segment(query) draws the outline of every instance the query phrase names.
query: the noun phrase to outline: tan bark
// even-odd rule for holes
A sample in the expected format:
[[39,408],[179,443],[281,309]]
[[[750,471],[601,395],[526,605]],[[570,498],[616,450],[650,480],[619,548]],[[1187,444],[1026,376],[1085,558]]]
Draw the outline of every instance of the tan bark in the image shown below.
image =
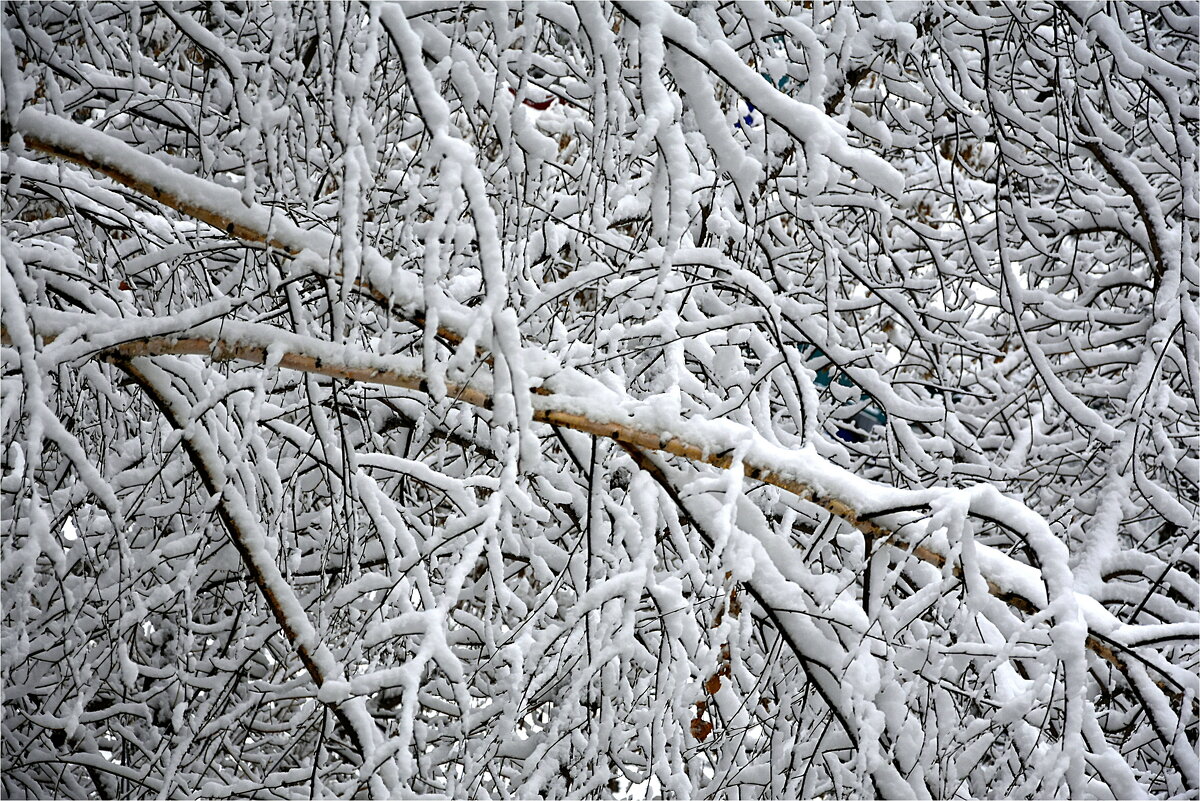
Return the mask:
[[[263,231],[246,228],[218,210],[183,198],[165,186],[159,186],[121,169],[119,165],[100,161],[85,153],[43,141],[27,132],[23,136],[25,146],[83,165],[182,213],[209,224],[236,238],[269,246],[294,255],[297,249]],[[583,415],[552,409],[534,410],[534,420],[612,439],[625,446],[663,452],[726,469],[734,462],[728,454],[712,454],[697,445],[632,426],[593,420]],[[820,494],[808,485],[772,474],[766,467],[742,463],[747,476],[785,489],[841,518],[866,535],[869,543],[894,547],[939,568],[945,564],[945,556],[922,545],[911,542],[871,520],[862,518],[857,510],[840,499]],[[237,346],[210,339],[153,337],[122,344],[104,352],[108,358],[177,354],[209,355],[215,359],[236,359],[261,364],[266,362],[265,348]],[[319,357],[287,352],[278,363],[283,367],[348,380],[427,391],[423,375],[323,363]],[[1090,632],[1086,642],[1088,648],[1116,668],[1126,672],[1125,658],[1117,652],[1132,654],[1132,650]],[[470,386],[447,385],[446,397],[488,409],[492,399],[485,393]],[[1034,601],[1008,591],[988,579],[989,591],[1012,607],[1028,614],[1039,611]],[[459,332],[440,327],[436,335],[455,345],[463,340]],[[390,309],[392,305],[387,296],[366,284],[359,287]],[[1184,696],[1181,688],[1168,678],[1175,690],[1159,685],[1176,703]],[[405,320],[424,328],[423,314],[398,314]],[[536,389],[537,394],[546,395],[546,390]]]
[[[727,470],[733,465],[733,456],[708,452],[698,445],[679,438],[664,437],[656,432],[625,424],[593,420],[588,416],[552,409],[534,409],[533,420],[615,440],[626,448],[663,452]],[[871,544],[890,546],[940,568],[947,561],[943,554],[907,539],[871,520],[863,518],[858,511],[841,499],[816,492],[811,486],[773,473],[765,466],[743,461],[743,469],[748,477],[779,487],[823,508],[865,534]],[[125,362],[135,357],[169,355],[203,355],[218,361],[238,360],[259,364],[267,363],[267,348],[227,343],[221,340],[198,337],[149,337],[107,348],[98,354],[103,359]],[[365,367],[352,367],[328,362],[310,354],[285,352],[277,362],[281,367],[345,380],[427,392],[424,375]],[[1122,671],[1126,670],[1125,659],[1117,652],[1129,650],[1091,632],[1086,642],[1088,648],[1103,659]],[[491,408],[492,400],[488,394],[472,386],[447,383],[445,397],[483,408]],[[986,580],[989,591],[1010,606],[1027,614],[1038,613],[1039,607],[1032,600],[1006,590],[992,580]],[[0,330],[0,341],[9,345],[7,330]],[[1178,699],[1183,693],[1162,687],[1172,697]],[[955,574],[961,575],[961,568],[954,567]]]

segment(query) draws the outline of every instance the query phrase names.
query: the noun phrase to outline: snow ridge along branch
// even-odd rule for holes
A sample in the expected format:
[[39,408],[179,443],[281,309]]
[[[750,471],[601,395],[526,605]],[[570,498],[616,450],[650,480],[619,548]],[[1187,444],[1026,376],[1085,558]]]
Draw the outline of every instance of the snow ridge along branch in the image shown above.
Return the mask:
[[[940,489],[909,491],[873,484],[832,465],[810,449],[794,454],[756,438],[753,431],[725,420],[662,420],[656,408],[623,398],[595,399],[607,392],[598,382],[558,367],[555,357],[523,342],[522,348],[549,378],[535,392],[533,419],[616,440],[624,445],[664,452],[727,469],[733,464],[732,451],[749,436],[757,440],[741,463],[748,476],[793,492],[853,525],[875,543],[891,545],[935,566],[944,566],[950,549],[942,536],[910,541],[886,525],[888,514],[926,510]],[[325,232],[301,228],[278,211],[260,205],[246,206],[239,191],[185,173],[100,131],[28,108],[21,113],[16,126],[26,146],[80,164],[238,239],[274,247],[330,278],[338,275],[327,259],[336,249],[336,238]],[[126,342],[102,349],[107,357],[193,354],[267,364],[270,345],[286,338],[289,346],[277,354],[280,366],[346,380],[376,383],[425,392],[430,389],[418,361],[397,369],[396,359],[288,334],[267,326],[225,321],[218,327],[199,327],[167,337],[129,336]],[[1177,702],[1185,691],[1176,672],[1156,660],[1138,655],[1131,661],[1120,653],[1134,653],[1121,643],[1123,625],[1091,597],[1070,591],[1068,604],[1076,603],[1088,630],[1085,646],[1123,672],[1149,667],[1168,681],[1158,683]],[[988,590],[1014,608],[1030,613],[1052,607],[1044,573],[982,545],[975,545]],[[388,259],[367,246],[360,286],[382,305],[418,327],[425,325],[418,276],[392,269]],[[966,513],[1012,528],[1027,539],[1034,533],[1019,527],[1046,528],[1045,520],[1024,505],[994,492],[979,494]],[[479,382],[447,383],[445,396],[487,409],[492,404],[491,388]],[[464,308],[459,315],[440,310],[438,336],[451,343],[461,343],[471,311]],[[1037,538],[1045,545],[1062,551],[1047,561],[1066,565],[1065,548],[1051,536]],[[120,342],[111,335],[111,322],[95,321],[108,342]],[[57,332],[43,325],[38,332],[51,337]],[[1200,687],[1187,687],[1200,696]]]
[[[939,490],[913,491],[881,486],[857,477],[827,461],[809,449],[796,453],[767,444],[750,430],[729,421],[693,420],[664,420],[652,406],[633,402],[606,405],[595,400],[595,383],[585,379],[593,388],[592,398],[544,390],[534,398],[534,420],[614,440],[626,448],[662,452],[725,469],[734,467],[734,449],[738,441],[755,440],[739,463],[748,477],[786,490],[849,523],[876,544],[889,546],[939,568],[945,566],[950,551],[944,537],[929,536],[916,540],[901,535],[886,523],[896,515],[926,510]],[[227,322],[205,325],[176,336],[141,337],[97,350],[97,357],[124,365],[139,357],[200,355],[219,361],[239,361],[268,365],[344,380],[428,392],[418,360],[384,357],[356,348],[333,345],[283,333],[264,325]],[[1122,641],[1138,642],[1135,631],[1143,627],[1123,625],[1091,597],[1075,592],[1075,599],[1087,627],[1086,648],[1123,672],[1148,667],[1165,679],[1154,682],[1177,703],[1194,687],[1184,687],[1170,668]],[[976,544],[977,557],[989,592],[1013,608],[1030,615],[1044,613],[1049,604],[1044,578],[1038,569],[1015,560],[986,545]],[[1037,517],[1018,502],[995,494],[982,508],[968,507],[967,514],[994,522]],[[488,410],[493,403],[489,388],[475,384],[447,382],[446,397]],[[38,326],[48,344],[55,330],[111,327],[111,322],[84,315],[66,315]],[[5,329],[0,341],[11,344]],[[962,578],[962,567],[954,566],[954,572]],[[280,349],[281,334],[288,347]],[[642,422],[657,419],[657,426]]]

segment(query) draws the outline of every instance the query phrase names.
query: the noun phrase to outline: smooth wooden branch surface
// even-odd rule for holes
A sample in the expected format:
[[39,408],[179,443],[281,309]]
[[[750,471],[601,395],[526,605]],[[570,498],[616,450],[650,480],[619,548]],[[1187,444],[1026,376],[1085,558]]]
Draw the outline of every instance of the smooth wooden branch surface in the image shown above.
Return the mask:
[[[47,141],[35,133],[22,130],[22,139],[26,147],[75,163],[101,174],[139,193],[181,213],[212,226],[230,236],[246,242],[261,244],[293,257],[302,252],[298,243],[246,223],[248,222],[198,199],[190,199],[170,186],[145,176],[136,175],[116,161],[87,153],[84,149]],[[391,313],[423,330],[426,323],[425,315],[419,312],[405,312],[397,308],[389,296],[365,280],[360,279],[354,282],[355,288],[369,295],[373,300]],[[441,325],[435,334],[453,347],[461,344],[464,338],[459,332]]]
[[[237,360],[260,364],[268,363],[267,349],[261,346],[234,344],[209,338],[193,337],[150,337],[129,342],[100,351],[100,356],[110,359],[116,357],[128,359],[140,356],[175,355],[198,355],[207,356],[218,362]],[[424,374],[359,367],[350,367],[311,355],[288,351],[282,354],[277,363],[279,367],[351,381],[397,387],[427,393],[429,389]],[[491,408],[491,397],[478,389],[467,385],[448,384],[446,386],[446,397],[484,408]]]
[[[235,516],[230,513],[223,498],[218,477],[214,475],[215,466],[210,464],[186,434],[182,439],[182,444],[209,495],[218,499],[216,510],[219,517],[252,580],[259,589],[289,644],[297,654],[301,663],[318,688],[322,687],[328,679],[314,655],[314,644],[302,641],[293,621],[286,612],[284,603],[276,595],[253,554],[249,536],[240,526]],[[180,419],[171,405],[157,390],[153,383],[131,358],[142,354],[137,347],[128,347],[124,354],[106,353],[106,358],[127,374],[146,394],[175,429],[185,431],[187,421]],[[329,708],[347,733],[360,757],[366,759],[368,755],[362,737],[350,715],[338,704],[328,704]],[[196,340],[180,340],[183,348],[179,353],[193,353]]]
[[33,134],[23,133],[23,141],[26,147],[84,166],[163,204],[219,229],[227,234],[247,241],[270,245],[279,250],[295,255],[293,248],[278,241],[272,241],[265,233],[236,222],[204,205],[190,201],[169,189],[137,178],[104,161],[90,157],[81,152],[44,141]]
[[[44,138],[27,126],[18,124],[26,146],[86,167],[178,211],[245,241],[263,244],[293,256],[302,250],[295,240],[272,235],[269,231],[249,224],[243,215],[234,215],[174,190],[168,183],[129,169],[119,160],[95,153],[77,142],[49,141],[53,134]],[[585,416],[551,408],[534,410],[533,419],[612,439],[628,446],[667,453],[727,469],[733,464],[732,456],[710,453],[694,444],[678,439],[664,439],[657,433],[626,425],[595,421]],[[863,532],[871,543],[889,545],[937,567],[945,565],[946,556],[918,543],[910,542],[893,531],[859,515],[858,511],[838,498],[825,496],[805,484],[782,477],[754,464],[742,464],[747,476],[785,489],[817,505]],[[104,351],[108,357],[130,358],[138,356],[198,354],[218,359],[237,359],[261,364],[267,362],[265,348],[232,345],[208,338],[176,339],[156,337],[126,343]],[[279,361],[280,366],[346,380],[394,386],[424,392],[428,390],[423,375],[323,363],[319,357],[287,352]],[[1128,668],[1117,651],[1136,656],[1132,650],[1089,632],[1086,647],[1123,672]],[[425,328],[425,315],[398,311],[388,296],[361,280],[357,286],[386,308],[417,327]],[[489,409],[492,398],[474,387],[447,385],[446,397]],[[988,590],[1013,608],[1029,614],[1040,610],[1031,599],[1007,591],[989,579]],[[454,346],[462,342],[462,336],[451,328],[439,327],[436,334]],[[114,140],[139,158],[152,158]],[[1175,700],[1183,693],[1163,688]],[[544,397],[549,393],[540,388],[533,390]],[[172,169],[156,161],[158,168]],[[89,135],[101,133],[87,129]]]
[[[628,448],[662,452],[724,469],[732,468],[734,458],[726,453],[710,453],[697,444],[626,424],[594,420],[582,414],[550,408],[540,408],[533,411],[533,420],[613,440]],[[892,530],[861,515],[859,511],[841,499],[820,493],[807,484],[773,473],[763,466],[743,462],[743,470],[748,477],[776,486],[820,507],[848,523],[865,535],[869,543],[890,546],[940,568],[947,562],[945,555],[922,544],[910,541]],[[217,361],[238,360],[258,364],[268,364],[267,348],[231,343],[207,337],[149,337],[106,348],[96,355],[107,360],[126,362],[131,358],[167,355],[202,355]],[[428,389],[425,378],[421,373],[348,366],[327,361],[317,356],[289,351],[282,354],[276,363],[281,367],[349,381],[396,387],[426,393]],[[1089,631],[1086,641],[1088,649],[1123,672],[1127,670],[1125,658],[1117,652],[1132,653],[1130,649]],[[474,386],[446,383],[446,397],[486,409],[492,408],[492,397]],[[985,576],[990,593],[1015,609],[1027,614],[1034,614],[1042,610],[1033,600],[1007,590]],[[6,329],[0,329],[0,343],[11,344]],[[1162,687],[1171,697],[1179,699],[1183,692]],[[961,577],[961,567],[956,566],[953,572]]]

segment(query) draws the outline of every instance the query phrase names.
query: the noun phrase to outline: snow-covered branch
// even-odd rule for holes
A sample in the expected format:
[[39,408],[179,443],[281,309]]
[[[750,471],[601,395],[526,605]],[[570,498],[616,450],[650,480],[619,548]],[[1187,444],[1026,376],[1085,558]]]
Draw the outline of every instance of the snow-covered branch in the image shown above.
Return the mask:
[[1098,797],[1187,797],[1200,789],[1200,544],[1200,335],[1196,163],[1197,17],[1188,4],[562,3],[527,4],[5,4],[1,55],[4,188],[0,320],[0,627],[5,797]]
[[[536,421],[614,440],[627,448],[661,452],[725,469],[738,468],[748,477],[783,489],[828,511],[868,536],[873,544],[891,547],[940,568],[955,557],[945,537],[925,533],[918,540],[898,534],[892,521],[909,513],[926,513],[943,502],[944,491],[900,490],[857,478],[808,449],[790,452],[770,445],[748,427],[712,421],[665,418],[654,404],[615,398],[597,401],[597,393],[561,394],[544,389],[534,401]],[[269,327],[232,323],[214,324],[165,337],[126,339],[119,344],[93,349],[97,358],[120,361],[124,370],[133,371],[128,360],[160,355],[200,355],[216,361],[240,360],[345,380],[429,392],[419,363],[378,356],[362,350],[284,336]],[[974,559],[990,593],[1026,615],[1044,615],[1048,604],[1047,582],[1038,569],[1015,560],[992,547],[977,545]],[[1075,594],[1088,630],[1086,647],[1117,668],[1125,670],[1128,662],[1120,653],[1155,636],[1123,624],[1089,597]],[[1046,523],[1019,503],[992,493],[968,490],[962,513],[1011,528],[1023,539],[1045,536]],[[1180,675],[1152,654],[1137,658],[1170,683],[1157,682],[1177,704],[1187,695],[1195,703],[1200,691],[1200,681],[1187,674]],[[446,397],[486,409],[492,407],[491,387],[446,383]],[[250,549],[242,553],[257,584],[273,597],[276,589],[260,580]],[[76,330],[101,330],[103,321],[77,319],[63,326]],[[586,377],[556,378],[550,383],[587,388]],[[164,412],[170,412],[140,373],[135,376]],[[303,639],[288,633],[305,659]],[[1200,635],[1200,626],[1193,624],[1179,633]],[[954,573],[961,577],[962,567],[951,564]],[[1050,560],[1064,556],[1051,550]],[[12,344],[5,331],[0,341]],[[315,670],[305,658],[306,670]]]

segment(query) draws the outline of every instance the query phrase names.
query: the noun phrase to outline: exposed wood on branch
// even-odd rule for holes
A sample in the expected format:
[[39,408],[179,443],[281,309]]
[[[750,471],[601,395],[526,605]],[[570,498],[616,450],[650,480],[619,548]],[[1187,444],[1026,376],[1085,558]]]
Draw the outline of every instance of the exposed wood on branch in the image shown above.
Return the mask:
[[[231,514],[222,495],[219,476],[213,474],[216,466],[210,464],[186,434],[181,441],[207,492],[218,500],[216,512],[254,583],[259,589],[281,630],[315,684],[319,689],[328,680],[314,656],[316,644],[303,641],[285,610],[284,605],[273,591],[252,553],[248,534],[240,528],[235,515]],[[106,358],[129,376],[146,394],[174,429],[185,431],[188,421],[179,418],[167,400],[132,359],[136,354],[137,348],[128,348],[128,354],[105,354]],[[361,759],[367,756],[359,734],[350,718],[339,704],[327,704],[349,737]]]
[[[125,169],[122,163],[61,141],[50,142],[27,130],[21,130],[25,146],[86,167],[186,215],[209,224],[232,237],[270,247],[293,256],[301,250],[294,237],[277,236],[270,231],[247,224],[247,218],[180,193],[168,183]],[[543,402],[533,411],[533,420],[612,439],[627,448],[660,451],[727,470],[735,463],[728,453],[711,453],[698,444],[629,425],[598,420],[554,406],[553,398],[543,388],[536,389]],[[746,475],[790,492],[818,506],[864,533],[869,543],[890,546],[940,568],[946,564],[945,555],[921,543],[911,541],[866,516],[844,500],[819,493],[810,485],[771,473],[766,466],[742,462]],[[239,360],[261,364],[268,362],[266,348],[201,337],[180,338],[148,337],[103,350],[102,357],[114,360],[160,355],[205,355],[217,360]],[[423,373],[346,366],[325,361],[314,355],[288,351],[277,361],[281,367],[352,381],[392,386],[422,392],[429,392]],[[1162,673],[1134,651],[1093,631],[1086,638],[1086,648],[1126,674],[1129,669],[1126,660],[1131,658]],[[427,324],[423,313],[399,310],[388,295],[361,280],[356,286],[399,317],[422,329]],[[1035,601],[1008,590],[985,576],[989,592],[1013,608],[1030,615],[1042,611]],[[475,386],[446,384],[446,397],[484,408],[491,408],[492,397]],[[436,335],[454,346],[463,341],[460,333],[444,326],[437,329]],[[1174,689],[1158,684],[1177,704],[1184,696],[1183,688],[1169,677],[1165,677]],[[673,46],[685,49],[679,41],[671,40]],[[954,566],[955,575],[961,575],[961,567]]]
[[[246,242],[261,244],[294,257],[301,252],[296,243],[262,229],[248,225],[227,212],[196,199],[190,199],[169,186],[132,173],[116,162],[88,154],[82,150],[46,141],[35,134],[26,131],[21,134],[26,147],[72,162],[104,175],[144,196],[211,226],[230,236]],[[361,278],[354,285],[392,313],[419,328],[424,328],[426,323],[425,315],[419,312],[405,312],[397,308],[389,296]],[[463,339],[460,333],[446,326],[440,326],[436,331],[437,336],[452,346],[460,345]]]
[[[625,448],[662,452],[729,470],[735,460],[728,453],[710,453],[698,444],[627,424],[594,420],[584,415],[552,408],[553,395],[543,395],[544,405],[533,412],[533,420],[615,440]],[[911,541],[892,530],[866,517],[842,499],[820,493],[807,484],[776,474],[763,465],[743,461],[743,470],[748,477],[784,489],[838,517],[865,534],[870,542],[892,547],[939,568],[945,566],[946,556],[922,544]],[[268,363],[267,349],[202,337],[148,337],[104,349],[98,355],[102,358],[124,364],[131,358],[166,355],[202,355],[218,361],[238,360],[258,364]],[[280,356],[277,363],[281,367],[345,380],[428,392],[425,377],[418,372],[404,372],[331,363],[313,355],[288,351]],[[1086,640],[1087,648],[1124,673],[1128,669],[1124,657],[1118,653],[1131,651],[1091,631]],[[474,386],[446,383],[446,397],[485,409],[491,408],[492,397]],[[985,576],[989,592],[1015,609],[1027,614],[1034,614],[1042,610],[1033,600],[1007,590]],[[1159,684],[1167,694],[1177,700],[1183,697],[1182,688],[1174,690]],[[7,330],[0,330],[0,341],[9,345]],[[954,572],[961,577],[961,567],[955,566]]]

